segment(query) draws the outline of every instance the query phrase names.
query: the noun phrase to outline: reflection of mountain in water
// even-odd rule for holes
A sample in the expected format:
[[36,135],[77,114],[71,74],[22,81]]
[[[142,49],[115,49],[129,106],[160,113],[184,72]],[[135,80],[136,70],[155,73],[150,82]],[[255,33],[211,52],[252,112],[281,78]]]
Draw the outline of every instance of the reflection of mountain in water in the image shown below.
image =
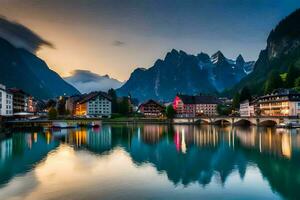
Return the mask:
[[34,166],[36,164],[45,158],[50,151],[54,149],[58,146],[58,142],[50,140],[50,135],[46,134],[28,133],[16,133],[10,138],[0,141],[1,148],[0,149],[1,156],[0,161],[0,185],[8,182],[12,178],[17,175],[22,174],[32,169]]
[[79,150],[87,150],[99,155],[108,154],[116,148],[123,148],[130,156],[136,165],[141,165],[149,163],[160,173],[165,173],[170,181],[176,185],[181,184],[186,186],[191,183],[196,182],[204,186],[209,184],[214,177],[221,184],[226,184],[227,177],[235,171],[239,173],[241,180],[245,175],[249,164],[256,166],[275,192],[279,192],[283,197],[300,199],[300,193],[297,189],[300,185],[300,134],[284,130],[280,131],[271,129],[250,128],[246,129],[236,128],[220,128],[208,126],[199,127],[193,126],[177,126],[171,127],[159,125],[145,125],[143,126],[104,126],[100,129],[85,129],[69,130],[65,132],[38,134],[13,134],[12,138],[1,141],[0,184],[8,181],[11,177],[29,170],[38,162],[44,158],[50,150],[55,148],[59,142],[64,142]]
[[[100,132],[96,133],[92,131],[87,132],[88,138],[90,138],[84,146],[89,150],[99,154],[105,154],[116,147],[122,147],[129,153],[133,161],[138,165],[150,163],[160,172],[165,172],[169,180],[176,184],[188,185],[189,183],[196,182],[204,186],[210,183],[214,175],[221,184],[225,183],[228,176],[234,171],[238,171],[242,180],[246,173],[248,163],[254,164],[259,168],[262,174],[269,182],[273,190],[280,193],[285,197],[300,197],[300,193],[296,195],[297,189],[300,185],[300,159],[299,155],[300,145],[300,135],[286,131],[280,132],[270,129],[258,129],[254,128],[246,129],[236,129],[211,127],[177,126],[170,128],[163,126],[146,125],[139,127],[104,127]],[[97,142],[93,139],[100,140]]]

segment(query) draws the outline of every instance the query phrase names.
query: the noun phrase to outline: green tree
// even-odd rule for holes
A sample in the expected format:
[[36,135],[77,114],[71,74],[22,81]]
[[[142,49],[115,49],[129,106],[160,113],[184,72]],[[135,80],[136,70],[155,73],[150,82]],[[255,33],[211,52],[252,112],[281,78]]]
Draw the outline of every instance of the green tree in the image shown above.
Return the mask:
[[299,91],[300,93],[300,77],[298,77],[297,79],[296,77],[295,83],[295,87],[294,87],[298,93]]
[[276,71],[271,71],[265,84],[265,94],[272,92],[275,89],[280,88],[284,86],[283,82],[278,72]]
[[229,116],[227,115],[231,114],[232,110],[231,106],[222,104],[218,104],[217,109],[218,114],[222,116]]
[[53,107],[51,107],[48,112],[48,118],[51,120],[56,119],[58,114],[57,110]]
[[293,64],[291,65],[290,66],[287,73],[286,80],[286,87],[289,88],[293,88],[295,85],[295,81],[300,75],[299,69]]
[[57,109],[58,115],[65,115],[66,113],[66,108],[65,107],[66,101],[64,97],[62,97],[58,100],[57,105]]
[[245,100],[249,100],[250,101],[252,97],[251,98],[251,93],[248,87],[246,85],[241,91],[240,96],[239,103],[245,101]]
[[295,87],[300,87],[300,77],[299,77],[295,79],[295,85],[294,83]]
[[127,115],[130,113],[129,102],[129,101],[128,97],[123,97],[121,101],[118,105],[118,110],[120,114]]
[[233,102],[232,105],[233,109],[238,109],[239,108],[240,100],[240,94],[238,93],[236,93],[233,98]]
[[112,99],[112,113],[117,113],[118,111],[118,107],[117,96],[116,91],[112,88],[108,90],[108,94]]
[[166,107],[166,115],[168,119],[173,119],[175,117],[176,113],[176,112],[173,107],[174,106],[170,105]]

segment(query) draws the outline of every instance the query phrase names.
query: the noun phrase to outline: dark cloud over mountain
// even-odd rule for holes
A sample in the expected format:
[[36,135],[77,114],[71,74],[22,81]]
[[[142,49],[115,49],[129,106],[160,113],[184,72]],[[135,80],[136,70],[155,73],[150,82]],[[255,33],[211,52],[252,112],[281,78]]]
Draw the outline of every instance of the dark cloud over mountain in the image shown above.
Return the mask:
[[6,18],[2,16],[0,16],[0,37],[1,37],[11,42],[15,46],[20,48],[24,48],[31,52],[35,53],[40,47],[45,45],[46,46],[53,48],[54,46],[53,44],[48,41],[45,40],[28,28],[23,25],[16,22],[11,21]]

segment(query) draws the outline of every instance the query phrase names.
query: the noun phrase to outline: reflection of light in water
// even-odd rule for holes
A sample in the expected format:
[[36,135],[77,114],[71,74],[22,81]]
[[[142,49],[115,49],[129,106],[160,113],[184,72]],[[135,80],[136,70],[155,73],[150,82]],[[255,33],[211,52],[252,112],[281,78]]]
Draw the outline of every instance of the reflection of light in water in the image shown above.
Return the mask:
[[47,144],[49,144],[51,139],[51,135],[49,131],[46,131],[45,133]]
[[32,138],[31,134],[26,134],[25,138],[26,136],[26,141],[27,145],[29,148],[30,150],[32,147]]
[[10,139],[5,140],[1,142],[1,160],[2,162],[6,160],[8,158],[12,156],[12,147],[13,141],[10,137]]
[[261,133],[259,133],[259,150],[261,154],[262,150],[262,145],[261,141],[262,137]]
[[283,134],[282,137],[282,153],[285,157],[290,158],[291,156],[291,139],[290,134]]
[[269,144],[269,148],[271,151],[272,147],[272,135],[271,128],[268,128],[267,131]]
[[37,140],[37,132],[34,132],[34,141],[36,144]]
[[185,136],[185,132],[183,128],[182,127],[181,137],[182,135],[181,142],[181,151],[184,153],[186,153],[187,147],[186,149]]
[[86,144],[87,138],[87,131],[85,130],[76,130],[75,133],[75,137],[76,145],[78,146],[82,146],[80,145]]
[[176,148],[177,151],[180,151],[180,138],[179,133],[177,130],[174,136],[174,141]]

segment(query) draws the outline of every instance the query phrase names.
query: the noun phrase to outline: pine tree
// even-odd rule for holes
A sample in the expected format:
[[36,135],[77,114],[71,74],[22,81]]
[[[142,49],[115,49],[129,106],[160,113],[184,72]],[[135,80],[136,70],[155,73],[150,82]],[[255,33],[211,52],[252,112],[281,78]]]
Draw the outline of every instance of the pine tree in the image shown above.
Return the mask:
[[265,84],[265,94],[272,92],[274,89],[281,88],[284,86],[283,82],[279,74],[279,72],[275,71],[271,71]]
[[166,115],[168,119],[173,119],[175,117],[176,113],[176,112],[173,107],[174,106],[170,105],[168,107],[167,105],[166,111]]
[[293,88],[295,85],[295,81],[298,76],[299,78],[300,73],[298,68],[294,65],[291,65],[288,70],[287,76],[286,79],[286,87],[289,88]]
[[250,102],[251,98],[251,93],[248,87],[246,86],[241,90],[239,102],[244,102],[242,101],[249,100]]
[[238,93],[236,93],[233,98],[233,104],[232,102],[233,109],[238,109],[239,108],[240,100],[240,94]]
[[108,90],[108,94],[112,99],[112,113],[117,113],[118,109],[117,97],[116,92],[115,90],[111,88],[111,89]]

